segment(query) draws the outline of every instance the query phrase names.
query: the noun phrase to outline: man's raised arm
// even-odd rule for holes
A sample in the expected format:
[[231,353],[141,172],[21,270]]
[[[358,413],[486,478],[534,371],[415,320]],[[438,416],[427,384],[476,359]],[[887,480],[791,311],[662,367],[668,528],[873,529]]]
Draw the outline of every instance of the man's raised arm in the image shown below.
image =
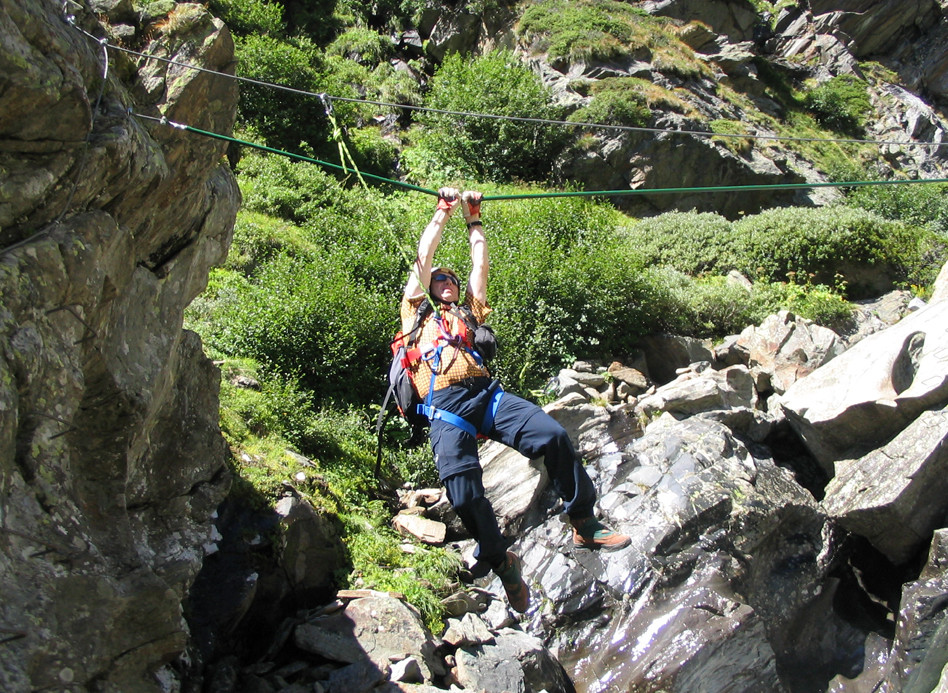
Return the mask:
[[405,297],[411,299],[417,298],[423,295],[430,282],[431,271],[434,255],[440,242],[445,226],[461,200],[458,190],[453,188],[441,188],[438,192],[439,196],[438,205],[431,220],[423,232],[419,241],[416,257],[404,291]]
[[487,305],[487,281],[489,266],[489,259],[486,238],[480,218],[480,208],[482,193],[474,191],[465,191],[461,197],[462,210],[468,227],[472,267],[468,283],[469,290],[474,297],[484,305]]

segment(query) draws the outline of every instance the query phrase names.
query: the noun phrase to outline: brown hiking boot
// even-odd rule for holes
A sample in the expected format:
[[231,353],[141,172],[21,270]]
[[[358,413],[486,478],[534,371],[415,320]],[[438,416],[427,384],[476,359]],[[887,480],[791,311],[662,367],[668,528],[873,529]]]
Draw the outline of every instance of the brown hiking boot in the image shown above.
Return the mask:
[[499,576],[504,587],[509,604],[516,611],[522,613],[527,610],[529,603],[529,592],[526,584],[521,575],[521,561],[513,552],[508,551],[504,563],[493,571]]
[[617,550],[628,546],[631,542],[630,537],[616,532],[608,528],[593,517],[570,519],[573,529],[573,543],[575,548],[598,549],[609,551]]

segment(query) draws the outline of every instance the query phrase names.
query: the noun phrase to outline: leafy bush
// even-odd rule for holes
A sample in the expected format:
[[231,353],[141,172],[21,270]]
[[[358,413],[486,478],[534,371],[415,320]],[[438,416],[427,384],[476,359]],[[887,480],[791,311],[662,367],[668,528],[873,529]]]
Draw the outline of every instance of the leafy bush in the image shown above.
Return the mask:
[[[269,146],[281,149],[297,150],[300,142],[320,143],[329,134],[329,124],[322,112],[322,107],[314,97],[308,97],[253,84],[244,84],[241,89],[238,116],[239,123],[259,134]],[[316,48],[310,41],[301,38],[287,41],[264,35],[252,35],[236,40],[237,75],[308,92],[321,92],[322,60]]]
[[721,276],[691,277],[668,266],[651,268],[644,273],[643,281],[649,288],[651,312],[654,323],[659,329],[672,333],[704,337],[718,337],[738,333],[749,325],[758,324],[766,317],[782,309],[789,310],[800,316],[830,327],[842,326],[851,316],[851,304],[837,292],[827,286],[786,283],[755,282],[750,288]]
[[317,165],[273,154],[265,156],[259,155],[244,158],[240,163],[241,185],[245,209],[272,215],[297,223],[316,218],[322,210],[342,201],[343,197],[336,180]]
[[262,34],[276,36],[281,35],[283,27],[283,10],[280,4],[268,2],[264,0],[210,0],[209,7],[212,12],[223,20],[231,31],[238,36],[244,36],[252,34]]
[[641,91],[641,83],[645,81],[637,78],[608,78],[596,82],[592,89],[593,98],[590,103],[571,114],[568,119],[572,122],[583,122],[641,127],[648,125],[651,117],[651,111]]
[[645,38],[636,29],[636,23],[650,19],[646,13],[637,10],[624,3],[607,0],[598,2],[558,0],[541,0],[527,7],[517,28],[521,38],[531,43],[537,51],[546,52],[550,58],[608,60],[632,54],[646,47]]
[[879,185],[853,187],[847,194],[847,204],[874,212],[890,220],[899,221],[915,226],[923,226],[941,234],[948,234],[948,186],[941,184],[901,184]]
[[374,66],[388,59],[394,52],[394,46],[391,39],[365,27],[352,27],[340,34],[327,48],[326,52],[366,65]]
[[865,83],[851,75],[840,75],[806,92],[803,98],[803,105],[823,125],[829,129],[857,136],[862,134],[867,114],[872,110]]
[[522,42],[530,45],[534,52],[545,52],[555,67],[574,61],[605,62],[633,57],[653,62],[657,70],[685,78],[711,75],[707,65],[695,57],[694,52],[679,40],[670,23],[628,3],[605,0],[540,0],[529,5],[521,17],[517,30]]
[[[561,112],[553,103],[550,92],[533,72],[510,52],[501,51],[470,60],[458,54],[449,55],[433,77],[425,105],[430,108],[453,113],[425,111],[417,116],[424,127],[418,135],[417,147],[422,151],[406,156],[417,179],[447,172],[484,181],[541,180],[549,178],[552,161],[565,143],[566,132],[546,124],[485,118],[472,118],[454,113],[475,112],[507,116],[537,118],[559,118]],[[437,166],[436,170],[427,169],[425,164]]]
[[668,265],[690,275],[696,275],[708,272],[727,273],[723,266],[729,253],[723,253],[722,249],[727,247],[727,240],[731,234],[731,222],[718,214],[693,212],[671,212],[644,219],[627,230],[628,242],[637,249],[646,265]]
[[831,285],[838,284],[837,274],[847,286],[848,295],[854,299],[878,294],[895,282],[909,280],[908,268],[917,264],[912,240],[917,238],[917,232],[861,209],[844,207],[827,208],[786,208],[774,209],[734,222],[730,245],[730,264],[750,277],[771,281],[786,281],[790,276],[809,277],[808,283]]

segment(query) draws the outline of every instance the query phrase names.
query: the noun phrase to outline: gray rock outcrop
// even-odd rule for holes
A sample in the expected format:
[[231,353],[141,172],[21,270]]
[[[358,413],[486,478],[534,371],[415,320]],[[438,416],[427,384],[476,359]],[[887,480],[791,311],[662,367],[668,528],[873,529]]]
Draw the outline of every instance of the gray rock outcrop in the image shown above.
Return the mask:
[[[195,72],[180,74],[159,61],[138,65],[122,53],[108,51],[108,78],[102,83],[104,50],[78,28],[97,34],[102,28],[84,11],[69,25],[60,2],[6,2],[0,10],[3,100],[0,104],[0,338],[0,459],[3,481],[0,514],[0,626],[10,638],[0,649],[0,688],[10,691],[47,689],[158,690],[154,672],[184,649],[188,636],[181,605],[206,553],[215,550],[214,513],[229,485],[217,412],[218,370],[204,356],[198,336],[181,330],[184,307],[205,287],[209,267],[225,258],[240,197],[231,171],[221,161],[223,146],[127,115],[129,109],[154,116],[165,115],[221,132],[233,127],[237,88]],[[198,5],[181,6],[175,31],[153,27],[151,50],[219,70],[232,70],[233,46],[228,30]]]

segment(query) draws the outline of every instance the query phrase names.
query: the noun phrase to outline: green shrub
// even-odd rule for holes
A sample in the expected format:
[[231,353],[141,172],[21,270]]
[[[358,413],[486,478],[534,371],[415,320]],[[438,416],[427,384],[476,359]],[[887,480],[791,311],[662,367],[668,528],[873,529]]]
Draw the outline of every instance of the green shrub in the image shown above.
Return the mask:
[[646,265],[667,265],[687,274],[696,275],[708,272],[725,273],[730,269],[727,265],[729,254],[721,251],[726,247],[731,234],[731,222],[717,214],[692,212],[671,212],[644,219],[626,231],[628,243],[636,249]]
[[[482,181],[541,180],[550,177],[551,163],[564,144],[567,132],[546,124],[485,118],[426,111],[418,114],[418,120],[424,127],[417,137],[417,147],[423,151],[405,158],[412,163],[414,176],[421,179],[451,171]],[[456,54],[449,55],[433,77],[425,106],[442,111],[487,113],[497,115],[536,118],[559,118],[561,112],[553,103],[550,92],[526,65],[510,52],[500,51],[471,60]],[[425,162],[435,164],[439,170],[424,170]]]
[[786,208],[772,209],[734,223],[730,246],[732,264],[748,276],[769,281],[785,281],[792,277],[808,277],[807,283],[835,286],[842,281],[847,287],[848,296],[854,299],[877,295],[895,282],[906,281],[908,268],[916,263],[911,241],[918,234],[902,225],[861,209],[844,207],[825,208]]
[[860,186],[851,188],[847,194],[846,200],[849,206],[859,207],[878,214],[888,219],[916,226],[923,226],[941,234],[948,234],[948,185],[938,184],[903,183],[899,184]]
[[783,309],[832,328],[842,326],[851,316],[851,305],[842,295],[827,286],[786,283],[755,282],[750,288],[721,276],[691,277],[670,267],[653,267],[644,273],[643,282],[648,285],[653,324],[659,329],[671,333],[713,338],[739,333],[749,325],[758,324],[769,315]]
[[[322,112],[322,106],[314,97],[292,94],[266,86],[251,84],[242,85],[238,113],[238,123],[262,136],[265,144],[279,149],[298,150],[300,142],[320,143],[329,135],[329,124]],[[239,76],[309,92],[321,92],[323,63],[318,51],[310,41],[300,38],[288,41],[264,35],[250,35],[236,40],[237,72]]]
[[851,75],[840,75],[806,92],[803,97],[803,106],[823,125],[829,129],[856,136],[860,136],[863,132],[866,116],[871,110],[871,103],[868,95],[866,83]]
[[647,14],[621,2],[606,1],[590,2],[586,0],[541,0],[532,4],[524,11],[517,28],[521,39],[531,43],[537,51],[546,52],[550,58],[598,60],[608,60],[630,55],[646,47],[646,40],[635,24],[652,19]]
[[394,46],[390,38],[370,29],[363,27],[352,27],[341,34],[327,47],[326,52],[369,66],[375,66],[386,60],[394,54]]
[[386,350],[395,314],[390,299],[386,300],[354,279],[353,269],[335,261],[335,257],[301,259],[281,253],[260,268],[252,280],[232,284],[232,291],[218,296],[215,329],[207,338],[213,347],[226,354],[247,356],[284,375],[296,377],[322,399],[364,402],[375,400],[384,365],[382,357]]
[[210,10],[224,21],[230,30],[237,36],[244,36],[252,34],[265,34],[275,36],[281,35],[283,28],[283,7],[278,3],[273,3],[262,0],[211,0],[209,4]]
[[534,53],[546,53],[553,65],[561,68],[572,61],[601,62],[619,61],[634,58],[653,63],[658,71],[679,76],[685,79],[711,75],[711,69],[702,61],[697,59],[693,51],[678,39],[672,24],[628,3],[605,0],[539,0],[530,4],[523,13],[517,28],[521,41],[530,46]]
[[336,180],[318,165],[302,161],[295,161],[283,156],[271,154],[246,157],[240,162],[241,186],[245,209],[272,215],[300,224],[317,217],[322,210],[342,201],[343,197]]
[[607,78],[594,83],[592,90],[593,99],[590,103],[571,114],[568,119],[572,122],[582,122],[640,127],[648,125],[651,117],[651,111],[642,92],[640,78]]

